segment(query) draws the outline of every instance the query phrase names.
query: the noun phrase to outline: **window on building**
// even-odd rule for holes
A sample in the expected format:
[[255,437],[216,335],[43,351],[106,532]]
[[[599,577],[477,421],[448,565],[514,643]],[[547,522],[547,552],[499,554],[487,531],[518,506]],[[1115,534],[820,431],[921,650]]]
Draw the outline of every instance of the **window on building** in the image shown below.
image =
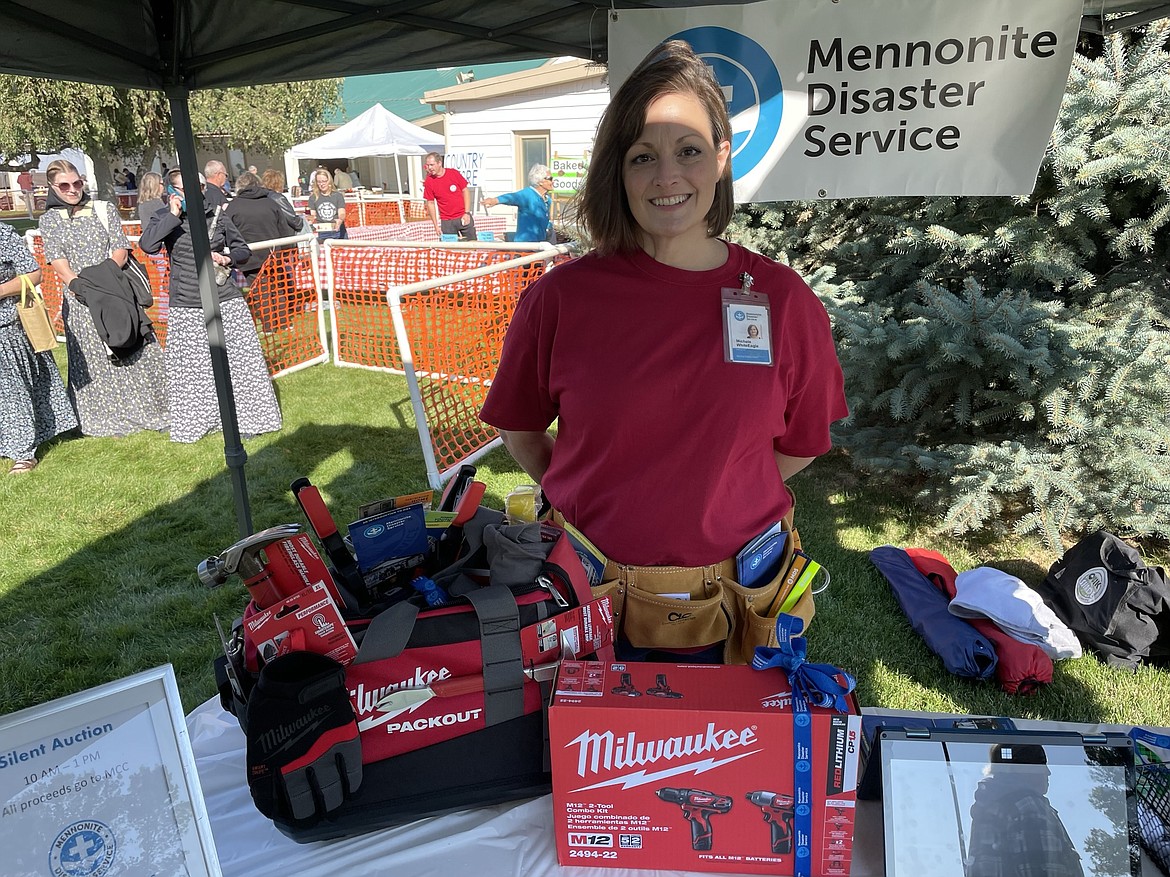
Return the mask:
[[516,169],[516,189],[520,189],[528,185],[528,169],[537,163],[550,165],[551,153],[550,144],[551,140],[549,131],[516,132],[516,154],[518,158],[518,165]]

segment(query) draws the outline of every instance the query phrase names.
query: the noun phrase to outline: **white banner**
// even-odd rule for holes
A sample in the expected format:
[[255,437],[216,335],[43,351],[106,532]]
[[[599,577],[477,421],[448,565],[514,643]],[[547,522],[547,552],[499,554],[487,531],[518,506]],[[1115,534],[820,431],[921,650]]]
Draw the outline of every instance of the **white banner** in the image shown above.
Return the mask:
[[1030,193],[1060,106],[1078,34],[1083,0],[969,0],[963,3],[910,0],[769,0],[752,4],[668,9],[619,10],[608,26],[611,94],[656,44],[671,38],[685,39],[711,65],[726,93],[733,127],[732,158],[737,202],[891,195],[1003,195]]

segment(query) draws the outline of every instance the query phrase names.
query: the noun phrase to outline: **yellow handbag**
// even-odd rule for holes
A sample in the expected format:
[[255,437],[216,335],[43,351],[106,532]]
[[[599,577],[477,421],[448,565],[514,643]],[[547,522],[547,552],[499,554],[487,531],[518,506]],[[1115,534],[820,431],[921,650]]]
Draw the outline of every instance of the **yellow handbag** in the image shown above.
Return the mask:
[[27,337],[35,352],[45,352],[53,350],[58,344],[57,336],[53,328],[43,296],[34,286],[27,275],[20,275],[22,290],[17,310],[19,318]]

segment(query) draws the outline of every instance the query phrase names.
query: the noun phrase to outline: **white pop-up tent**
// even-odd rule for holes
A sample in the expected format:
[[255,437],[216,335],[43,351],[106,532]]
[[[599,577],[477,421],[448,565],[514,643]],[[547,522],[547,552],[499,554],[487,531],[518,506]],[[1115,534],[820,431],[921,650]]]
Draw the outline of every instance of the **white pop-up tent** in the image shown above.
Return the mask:
[[[287,159],[320,159],[392,156],[398,161],[403,156],[420,156],[432,151],[441,151],[443,144],[442,136],[408,122],[385,108],[381,103],[376,103],[371,108],[344,125],[324,135],[292,147],[286,154],[286,164],[292,166]],[[402,167],[396,164],[398,181],[403,181]]]

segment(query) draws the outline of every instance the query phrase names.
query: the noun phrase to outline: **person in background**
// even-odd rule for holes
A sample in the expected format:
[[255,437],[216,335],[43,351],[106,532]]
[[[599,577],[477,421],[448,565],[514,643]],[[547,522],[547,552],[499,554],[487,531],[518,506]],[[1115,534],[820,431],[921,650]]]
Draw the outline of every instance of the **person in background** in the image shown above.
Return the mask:
[[[580,196],[580,218],[595,250],[544,274],[522,294],[506,335],[499,367],[479,416],[499,430],[510,453],[541,490],[559,517],[577,527],[612,563],[627,569],[609,579],[671,585],[654,593],[685,593],[720,612],[721,581],[736,579],[735,555],[747,542],[790,514],[794,501],[785,483],[831,447],[829,425],[848,413],[828,314],[816,295],[793,270],[721,238],[734,212],[730,156],[732,131],[722,90],[708,66],[681,40],[655,47],[618,89],[601,119],[588,175]],[[747,286],[765,298],[771,327],[771,365],[734,361],[726,351],[735,322],[733,308],[721,306],[723,289]],[[677,645],[650,631],[640,643],[619,642],[619,652],[634,660]],[[675,632],[681,641],[697,628],[682,623]],[[626,601],[623,623],[629,630],[632,601]],[[556,435],[547,430],[559,418]]]
[[462,240],[476,240],[476,231],[472,214],[471,193],[467,181],[458,170],[445,168],[443,157],[437,153],[431,152],[424,157],[424,169],[426,173],[423,196],[429,216],[438,234],[458,234]]
[[123,436],[144,429],[162,431],[168,429],[168,416],[165,365],[162,351],[153,337],[133,354],[111,361],[110,352],[96,330],[90,310],[76,298],[73,287],[79,273],[108,259],[123,267],[131,245],[123,233],[117,207],[109,202],[92,202],[74,164],[61,158],[49,164],[47,175],[50,186],[46,210],[39,221],[46,259],[65,287],[62,303],[68,365],[68,390],[85,436]]
[[126,173],[125,169],[119,169],[115,168],[113,171],[113,179],[116,187],[124,187],[126,183]]
[[348,234],[345,226],[346,208],[344,196],[334,188],[333,178],[326,168],[318,168],[314,173],[312,179],[312,189],[308,201],[311,220],[320,240],[347,238]]
[[0,222],[0,455],[13,461],[8,475],[27,474],[38,465],[36,454],[39,445],[77,426],[78,422],[51,352],[36,353],[28,340],[16,311],[22,292],[22,275],[35,285],[41,282],[42,272],[22,239],[9,224]]
[[286,183],[284,174],[276,169],[270,168],[265,170],[261,178],[263,186],[269,190],[269,196],[290,215],[298,218],[298,228],[304,229],[297,214],[291,199],[286,191]]
[[[168,197],[168,209],[155,214],[144,229],[138,245],[147,253],[158,253],[165,245],[170,263],[170,312],[166,354],[169,397],[172,415],[171,441],[191,443],[207,434],[222,429],[201,298],[183,183],[179,168],[170,172],[168,183],[176,192]],[[282,427],[281,413],[263,354],[260,348],[253,319],[241,290],[229,277],[216,285],[240,433],[246,437],[278,430]],[[197,218],[211,228],[212,261],[225,268],[248,260],[252,253],[229,216],[225,216],[221,209],[207,205],[205,216]]]
[[137,178],[133,171],[123,167],[123,171],[125,178],[125,184],[127,189],[131,191],[136,191],[138,187]]
[[205,196],[210,207],[226,207],[228,202],[228,175],[225,165],[217,160],[210,160],[205,165],[203,173],[206,181]]
[[502,204],[518,208],[516,233],[513,240],[524,242],[555,241],[555,233],[552,228],[550,216],[554,178],[549,168],[542,164],[534,164],[528,172],[529,186],[525,189],[495,197],[484,198],[482,202],[486,208]]
[[145,223],[157,212],[165,208],[163,197],[162,175],[152,172],[148,172],[143,175],[139,189],[139,194],[137,206],[137,214],[140,222]]
[[[296,249],[295,245],[285,245],[272,249],[252,250],[250,257],[239,265],[249,291],[250,306],[265,331],[276,331],[289,325],[287,295],[292,287],[292,278],[283,252]],[[254,174],[246,172],[237,179],[237,193],[225,212],[250,246],[257,242],[289,237],[300,233],[301,219],[282,206],[283,198],[271,198],[272,194]],[[258,277],[266,262],[271,263],[262,278]]]
[[348,171],[348,164],[343,164],[335,169],[333,177],[334,187],[338,190],[343,192],[354,188],[354,183],[352,178]]
[[17,177],[17,184],[22,194],[22,199],[26,210],[30,219],[32,219],[35,204],[35,200],[32,176],[28,168],[26,168],[19,173]]

